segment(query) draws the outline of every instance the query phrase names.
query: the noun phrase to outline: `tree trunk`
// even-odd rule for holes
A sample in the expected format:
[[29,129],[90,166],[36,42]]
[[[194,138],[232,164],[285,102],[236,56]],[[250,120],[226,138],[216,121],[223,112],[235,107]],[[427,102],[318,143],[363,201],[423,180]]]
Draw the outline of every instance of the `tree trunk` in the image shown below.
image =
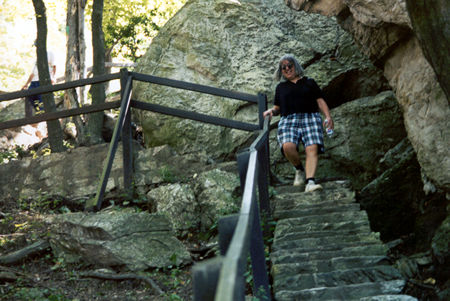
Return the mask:
[[[92,23],[92,34],[93,56],[93,76],[96,77],[105,74],[105,45],[104,36],[102,28],[103,8],[103,0],[93,0]],[[90,114],[88,122],[88,127],[89,137],[92,144],[103,142],[102,133],[104,113],[102,112]],[[105,87],[104,83],[102,83],[91,86],[92,104],[100,104],[105,102],[106,95],[105,94]]]
[[[40,86],[44,86],[51,85],[51,82],[49,69],[46,44],[47,40],[46,8],[43,0],[33,0],[33,4],[35,9],[37,29],[37,62]],[[47,121],[48,134],[50,147],[53,152],[60,152],[64,151],[63,140],[63,134],[58,120],[51,121]],[[42,95],[45,112],[54,112],[56,109],[53,93],[47,93]]]
[[[67,16],[66,20],[67,36],[67,49],[65,75],[65,80],[66,82],[80,79],[85,77],[85,55],[86,49],[84,35],[84,12],[86,0],[67,0]],[[65,91],[65,107],[70,108],[79,107],[85,103],[84,98],[84,92],[85,88],[83,87],[76,89],[70,89]],[[72,117],[77,130],[77,139],[79,144],[85,144],[85,129],[83,121],[79,116]]]

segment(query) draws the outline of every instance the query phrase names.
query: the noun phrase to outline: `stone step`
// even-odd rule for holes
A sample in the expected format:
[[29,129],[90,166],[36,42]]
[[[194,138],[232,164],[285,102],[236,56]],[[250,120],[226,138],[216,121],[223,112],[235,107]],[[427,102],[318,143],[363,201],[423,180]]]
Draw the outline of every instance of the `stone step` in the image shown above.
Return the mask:
[[278,246],[278,245],[286,243],[293,243],[297,244],[296,241],[301,240],[303,244],[300,246],[309,246],[313,243],[318,246],[323,245],[344,243],[351,242],[379,242],[379,233],[375,232],[358,233],[352,233],[352,231],[346,232],[339,232],[332,234],[328,234],[331,232],[320,231],[322,232],[294,232],[283,234],[276,235],[274,238],[273,244]]
[[338,212],[325,214],[315,215],[296,217],[287,218],[279,221],[285,222],[286,219],[292,219],[290,222],[294,224],[299,225],[315,223],[321,224],[322,223],[338,223],[344,221],[368,221],[367,213],[364,211],[351,211],[349,212]]
[[312,231],[310,232],[333,231],[358,231],[362,233],[371,231],[369,221],[366,219],[354,221],[354,220],[343,221],[341,222],[331,223],[324,221],[323,223],[319,223],[303,224],[299,225],[296,219],[285,219],[277,222],[276,227],[274,234],[276,236],[281,234],[279,233],[286,233],[305,232]]
[[274,280],[273,286],[275,291],[294,288],[297,290],[301,290],[324,287],[333,287],[372,282],[380,282],[396,280],[402,280],[402,277],[398,270],[389,265],[379,265],[381,266],[366,267],[343,270],[337,270],[329,272],[291,275],[278,275]]
[[275,236],[272,248],[274,252],[281,249],[289,250],[287,249],[308,250],[328,250],[339,249],[345,247],[355,246],[359,245],[376,244],[381,244],[378,233],[371,233],[359,235],[355,235],[347,236],[343,235],[327,237],[305,238],[297,237],[295,232],[284,237],[279,239]]
[[294,193],[282,194],[275,195],[273,203],[281,208],[292,206],[302,206],[328,202],[351,203],[355,203],[355,193],[351,191],[345,190],[335,190],[333,191],[328,191],[320,193],[310,193],[298,192]]
[[297,198],[293,198],[289,196],[276,197],[273,202],[275,210],[286,210],[299,208],[300,209],[304,208],[321,207],[334,207],[342,205],[354,204],[358,204],[354,198],[330,200],[326,200],[319,198],[312,200],[309,198],[302,198],[300,194]]
[[275,220],[302,216],[303,217],[308,216],[319,215],[323,215],[335,213],[340,212],[348,212],[353,211],[357,212],[360,211],[360,205],[356,203],[350,203],[348,204],[317,204],[301,207],[289,208],[285,210],[281,210],[277,209],[274,212],[273,216]]
[[378,235],[378,233],[367,231],[363,232],[358,229],[354,230],[336,231],[315,231],[307,232],[303,231],[297,232],[288,232],[276,231],[275,236],[274,234],[274,239],[280,242],[287,239],[289,240],[293,238],[297,239],[310,238],[333,237],[340,236],[349,237],[353,237],[357,236],[364,237],[364,235]]
[[331,250],[319,250],[308,252],[304,252],[293,250],[287,250],[271,251],[271,260],[273,264],[281,264],[288,263],[303,262],[313,260],[322,260],[326,259],[342,257],[363,256],[385,256],[388,249],[385,245],[381,244],[371,244],[367,245],[361,245]]
[[341,286],[339,287],[322,287],[304,290],[281,290],[275,292],[275,298],[277,301],[308,300],[313,300],[317,301],[324,300],[341,300],[346,301],[359,300],[362,298],[378,295],[393,294],[397,294],[401,292],[405,284],[405,280],[395,280],[391,281],[387,281],[375,283],[372,282]]
[[366,297],[360,298],[359,301],[418,301],[418,299],[414,297],[407,295],[389,295],[383,294],[385,295],[381,295]]
[[[353,192],[352,186],[350,182],[348,181],[328,181],[326,182],[320,182],[323,188],[324,189],[319,192],[325,193],[335,191],[348,191]],[[279,195],[295,193],[304,193],[304,185],[300,186],[294,186],[291,184],[286,184],[288,185],[277,186],[275,190],[278,194]]]
[[284,277],[288,275],[306,274],[330,272],[336,270],[346,270],[361,267],[370,267],[380,265],[388,265],[390,264],[386,256],[379,256],[358,256],[340,257],[329,259],[311,260],[292,263],[276,264],[272,265],[271,272],[273,277]]

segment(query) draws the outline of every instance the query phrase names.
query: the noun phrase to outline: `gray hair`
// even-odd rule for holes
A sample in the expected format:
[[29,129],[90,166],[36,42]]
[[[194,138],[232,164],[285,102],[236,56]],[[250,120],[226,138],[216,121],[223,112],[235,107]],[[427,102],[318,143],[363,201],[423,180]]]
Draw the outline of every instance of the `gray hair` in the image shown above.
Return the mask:
[[296,60],[294,56],[290,54],[286,54],[279,59],[278,66],[274,76],[277,81],[280,81],[281,79],[286,80],[286,79],[282,73],[282,61],[287,60],[294,65],[296,74],[297,75],[301,77],[304,75],[304,70],[297,60]]

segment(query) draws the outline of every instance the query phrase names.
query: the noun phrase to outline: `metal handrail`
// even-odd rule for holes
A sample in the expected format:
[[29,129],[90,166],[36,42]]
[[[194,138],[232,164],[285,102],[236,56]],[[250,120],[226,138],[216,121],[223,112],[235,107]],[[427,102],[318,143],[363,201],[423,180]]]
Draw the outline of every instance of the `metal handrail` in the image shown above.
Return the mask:
[[264,119],[264,127],[250,148],[242,155],[247,163],[239,164],[240,169],[245,169],[245,173],[240,175],[245,179],[241,208],[239,214],[223,218],[219,223],[219,243],[222,256],[209,261],[197,264],[193,266],[194,289],[194,300],[205,300],[228,301],[245,300],[245,282],[244,275],[247,265],[247,258],[250,253],[253,276],[253,294],[261,300],[271,300],[268,272],[265,261],[264,247],[260,219],[260,212],[264,215],[264,219],[269,218],[268,189],[267,179],[269,170],[264,166],[268,160],[268,148],[269,118]]

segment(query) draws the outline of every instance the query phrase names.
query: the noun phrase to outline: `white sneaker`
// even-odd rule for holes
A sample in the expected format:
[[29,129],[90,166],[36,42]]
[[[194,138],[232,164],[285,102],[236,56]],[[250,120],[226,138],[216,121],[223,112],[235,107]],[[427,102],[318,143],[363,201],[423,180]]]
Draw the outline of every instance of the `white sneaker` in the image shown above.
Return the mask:
[[323,188],[320,184],[316,184],[312,181],[308,182],[308,183],[305,188],[305,192],[310,192],[318,190],[322,190]]
[[300,170],[296,170],[295,177],[294,181],[293,186],[300,186],[304,184],[305,182],[304,172]]

